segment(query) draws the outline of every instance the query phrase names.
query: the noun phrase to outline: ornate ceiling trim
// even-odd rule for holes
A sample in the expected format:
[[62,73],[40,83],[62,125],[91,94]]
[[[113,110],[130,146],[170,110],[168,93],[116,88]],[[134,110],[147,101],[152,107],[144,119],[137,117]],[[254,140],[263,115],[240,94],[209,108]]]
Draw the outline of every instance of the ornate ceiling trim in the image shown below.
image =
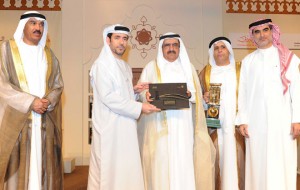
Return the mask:
[[0,10],[28,10],[47,11],[61,11],[61,0],[0,0]]
[[226,0],[226,12],[229,13],[242,13],[261,14],[300,14],[300,0]]

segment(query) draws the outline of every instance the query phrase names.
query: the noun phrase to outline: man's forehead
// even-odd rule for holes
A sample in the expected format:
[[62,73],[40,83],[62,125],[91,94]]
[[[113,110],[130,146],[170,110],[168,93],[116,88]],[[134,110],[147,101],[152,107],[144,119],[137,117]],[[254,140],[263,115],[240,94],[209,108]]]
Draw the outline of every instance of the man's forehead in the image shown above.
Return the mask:
[[166,38],[168,39],[164,39],[163,44],[170,43],[178,42],[180,41],[176,38]]
[[214,47],[218,46],[222,46],[223,45],[227,48],[224,42],[220,41],[218,41],[214,43]]
[[118,36],[125,37],[123,36],[130,37],[126,34],[122,33],[112,33],[112,36]]
[[270,28],[269,24],[264,24],[259,26],[258,26],[253,29],[253,31],[260,30],[262,30],[266,28]]
[[39,20],[34,17],[30,17],[28,21],[27,20],[27,24],[29,22],[35,21],[33,22],[44,22],[44,20]]

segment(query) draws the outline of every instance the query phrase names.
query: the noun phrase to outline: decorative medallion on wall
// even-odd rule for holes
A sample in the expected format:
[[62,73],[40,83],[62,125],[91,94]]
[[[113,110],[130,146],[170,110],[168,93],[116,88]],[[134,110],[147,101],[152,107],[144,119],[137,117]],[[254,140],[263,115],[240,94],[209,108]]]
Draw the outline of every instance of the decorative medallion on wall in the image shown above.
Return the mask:
[[55,11],[61,11],[61,0],[0,0],[0,10],[36,10]]
[[226,0],[226,12],[229,13],[249,13],[253,14],[257,13],[258,14],[300,14],[300,0]]
[[158,41],[159,37],[156,30],[156,26],[155,26],[148,24],[147,23],[147,18],[144,16],[142,16],[140,20],[141,24],[133,25],[131,31],[131,37],[130,41],[132,45],[132,49],[135,49],[140,52],[141,57],[144,59],[147,57],[148,53],[151,49],[156,49],[156,45]]

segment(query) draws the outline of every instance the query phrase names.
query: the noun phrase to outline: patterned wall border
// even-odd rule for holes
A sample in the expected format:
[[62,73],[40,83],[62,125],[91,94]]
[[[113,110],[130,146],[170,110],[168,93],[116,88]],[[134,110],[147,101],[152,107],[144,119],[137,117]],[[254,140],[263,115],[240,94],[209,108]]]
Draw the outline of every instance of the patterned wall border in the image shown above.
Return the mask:
[[261,14],[300,14],[300,0],[226,0],[226,12],[229,13],[242,13]]
[[39,10],[48,11],[61,11],[61,0],[0,0],[0,10]]

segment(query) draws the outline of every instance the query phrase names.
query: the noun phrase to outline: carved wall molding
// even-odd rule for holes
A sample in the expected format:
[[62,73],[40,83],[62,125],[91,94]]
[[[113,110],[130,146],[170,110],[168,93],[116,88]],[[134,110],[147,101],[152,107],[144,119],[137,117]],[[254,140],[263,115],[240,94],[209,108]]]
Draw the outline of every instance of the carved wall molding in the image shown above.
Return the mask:
[[61,0],[0,0],[0,10],[34,10],[53,11],[61,11]]
[[261,14],[300,14],[300,0],[226,0],[226,12],[229,13],[242,13]]

